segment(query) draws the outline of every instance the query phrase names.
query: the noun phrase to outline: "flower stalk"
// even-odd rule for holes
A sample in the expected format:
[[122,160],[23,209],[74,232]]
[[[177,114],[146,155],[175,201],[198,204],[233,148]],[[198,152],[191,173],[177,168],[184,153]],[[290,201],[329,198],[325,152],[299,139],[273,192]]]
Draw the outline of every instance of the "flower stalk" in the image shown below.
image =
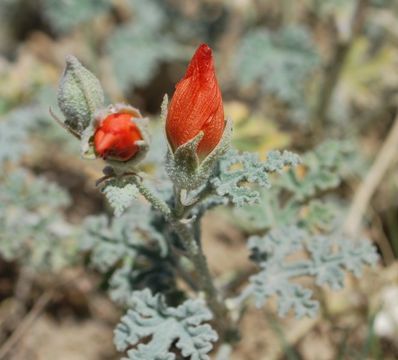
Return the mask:
[[[219,297],[207,264],[207,260],[201,248],[195,239],[191,228],[188,223],[184,222],[184,217],[186,213],[186,207],[178,200],[179,206],[172,210],[164,201],[156,196],[142,181],[138,176],[132,176],[131,181],[137,187],[140,192],[153,207],[161,212],[167,221],[168,220],[184,246],[187,256],[193,264],[198,274],[199,288],[205,293],[208,304],[213,313],[215,320],[215,326],[218,330],[221,338],[226,342],[234,342],[238,340],[239,336],[236,328],[230,319],[228,310],[225,304]],[[176,194],[176,198],[179,198],[179,194]]]
[[207,264],[207,261],[201,248],[196,241],[189,226],[180,220],[176,219],[172,223],[172,225],[187,251],[189,258],[194,265],[199,277],[198,277],[200,288],[205,294],[209,308],[212,310],[215,320],[215,326],[219,333],[221,339],[228,343],[236,342],[239,338],[238,331],[230,319],[228,310],[224,302],[219,299],[218,292],[215,286]]
[[166,219],[170,219],[172,214],[171,210],[167,204],[163,200],[159,198],[147,187],[145,185],[142,181],[142,179],[137,176],[132,176],[132,183],[136,186],[139,191],[144,197],[155,209],[159,210]]

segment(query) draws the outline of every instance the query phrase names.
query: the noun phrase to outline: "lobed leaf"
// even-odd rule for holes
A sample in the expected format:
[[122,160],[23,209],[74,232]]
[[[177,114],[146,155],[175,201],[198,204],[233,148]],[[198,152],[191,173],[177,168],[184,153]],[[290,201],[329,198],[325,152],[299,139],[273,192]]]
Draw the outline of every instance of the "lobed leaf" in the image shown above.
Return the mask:
[[271,186],[269,177],[270,173],[277,172],[281,172],[285,166],[295,166],[300,161],[298,156],[287,151],[282,153],[278,151],[273,151],[268,154],[268,159],[264,162],[260,161],[258,154],[245,152],[241,153],[235,150],[230,150],[220,161],[218,176],[212,179],[212,184],[215,188],[218,195],[228,197],[233,204],[240,206],[247,204],[252,204],[258,202],[260,195],[258,189],[254,188],[253,185],[269,188]]
[[[365,239],[355,241],[337,233],[333,233],[326,235],[312,235],[305,230],[295,226],[286,226],[270,231],[266,236],[254,236],[249,239],[248,245],[251,252],[251,258],[260,266],[261,271],[250,279],[253,293],[255,294],[257,306],[263,306],[271,296],[278,296],[278,311],[281,316],[286,315],[288,311],[293,310],[297,317],[308,316],[314,316],[319,306],[317,301],[311,299],[312,291],[294,282],[295,279],[305,276],[310,276],[314,278],[317,285],[328,285],[334,290],[339,289],[343,286],[344,278],[344,270],[351,272],[356,276],[360,276],[364,265],[374,265],[378,260],[377,250]],[[303,253],[309,255],[303,257]]]
[[152,224],[153,218],[150,207],[145,203],[135,202],[128,212],[118,218],[114,218],[111,222],[105,215],[89,217],[85,220],[80,237],[81,248],[86,251],[90,251],[90,263],[94,268],[103,273],[112,272],[109,282],[111,298],[118,303],[124,304],[138,284],[151,282],[153,288],[162,288],[164,282],[169,280],[170,275],[167,266],[167,246],[163,237]]
[[133,204],[133,202],[137,197],[139,193],[137,188],[133,183],[128,183],[122,179],[115,179],[106,182],[105,186],[101,189],[114,211],[114,215],[119,218],[124,212],[127,209]]
[[[213,348],[212,343],[218,339],[217,333],[206,322],[212,319],[212,314],[201,300],[188,300],[177,307],[167,307],[161,294],[153,295],[147,288],[146,290],[134,292],[131,298],[129,311],[121,319],[114,332],[114,342],[118,351],[123,352],[127,351],[127,359],[141,360],[156,359],[162,359],[172,360],[177,358],[172,350],[173,344],[180,350],[183,357],[195,360],[205,360],[210,359],[208,354]],[[149,338],[149,341],[141,342]]]
[[286,189],[292,192],[297,200],[303,200],[314,196],[319,192],[335,188],[339,185],[347,169],[346,168],[350,162],[350,158],[353,152],[353,147],[346,142],[340,141],[335,141],[331,140],[321,144],[313,151],[306,153],[303,157],[303,173],[290,171],[282,177],[281,186]]

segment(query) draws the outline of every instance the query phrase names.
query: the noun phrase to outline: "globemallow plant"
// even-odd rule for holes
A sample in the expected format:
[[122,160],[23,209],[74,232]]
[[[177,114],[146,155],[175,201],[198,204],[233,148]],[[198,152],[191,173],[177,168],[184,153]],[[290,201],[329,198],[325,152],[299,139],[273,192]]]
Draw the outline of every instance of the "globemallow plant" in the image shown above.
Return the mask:
[[[276,198],[285,184],[297,184],[296,188],[305,187],[305,177],[295,182],[295,167],[301,163],[299,156],[287,151],[271,151],[263,162],[255,153],[241,153],[231,148],[232,122],[224,117],[222,95],[216,77],[212,51],[205,43],[197,49],[169,104],[166,96],[162,108],[162,117],[165,129],[162,139],[152,142],[148,122],[137,109],[125,104],[106,105],[100,83],[74,56],[68,56],[58,95],[58,102],[65,119],[54,116],[63,127],[80,140],[82,157],[86,159],[102,158],[105,162],[104,175],[96,182],[113,208],[115,216],[111,221],[103,216],[91,217],[84,224],[81,238],[82,248],[90,253],[91,265],[106,276],[110,297],[127,311],[114,330],[114,341],[118,351],[122,352],[125,360],[176,359],[178,355],[195,360],[209,359],[209,354],[215,346],[231,349],[240,338],[238,323],[245,307],[254,299],[257,306],[263,306],[270,297],[277,298],[279,314],[295,313],[297,317],[315,315],[319,305],[311,290],[296,282],[297,277],[312,276],[317,285],[328,285],[334,289],[342,288],[345,270],[359,276],[364,265],[377,263],[377,250],[366,240],[348,239],[335,228],[308,226],[299,209],[304,203],[296,201],[282,222],[276,219],[262,231],[248,239],[251,260],[258,264],[259,272],[248,277],[248,284],[241,289],[228,292],[218,287],[209,269],[201,241],[201,220],[206,211],[217,206],[239,207],[243,210],[254,203],[272,207],[267,199]],[[154,170],[144,173],[150,159],[156,158]],[[274,195],[267,198],[262,195],[265,190]],[[164,151],[162,157],[151,155]],[[290,186],[292,200],[295,190]],[[140,201],[140,193],[147,202]]]

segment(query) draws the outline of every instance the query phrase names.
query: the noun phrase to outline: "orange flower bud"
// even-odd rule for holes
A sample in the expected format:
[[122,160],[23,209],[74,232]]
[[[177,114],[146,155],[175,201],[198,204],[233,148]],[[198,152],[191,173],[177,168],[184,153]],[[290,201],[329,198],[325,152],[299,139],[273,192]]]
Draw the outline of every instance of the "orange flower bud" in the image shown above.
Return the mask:
[[225,125],[224,113],[221,92],[216,78],[213,61],[212,51],[208,45],[203,44],[198,47],[195,53],[182,80],[176,85],[176,89],[169,107],[166,123],[166,131],[169,142],[174,151],[180,146],[195,138],[201,130],[205,134],[199,143],[197,150],[199,157],[204,158],[217,146],[221,139],[224,131]]
[[132,121],[133,115],[129,113],[116,113],[108,115],[104,120],[102,120],[99,124],[95,132],[94,139],[94,147],[97,155],[105,159],[110,158],[121,161],[126,161],[132,158],[138,152],[139,146],[135,143],[138,141],[143,140],[143,136],[135,123]]

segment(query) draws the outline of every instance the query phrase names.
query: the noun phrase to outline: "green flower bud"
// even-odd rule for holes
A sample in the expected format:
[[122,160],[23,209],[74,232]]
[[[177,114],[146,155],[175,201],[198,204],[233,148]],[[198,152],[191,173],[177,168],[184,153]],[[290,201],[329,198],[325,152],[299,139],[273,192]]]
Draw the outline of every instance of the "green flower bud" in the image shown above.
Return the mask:
[[98,79],[79,62],[76,57],[69,55],[66,59],[66,67],[60,82],[58,93],[58,105],[65,117],[64,124],[70,131],[81,136],[83,132],[93,121],[96,110],[103,107],[104,101],[104,96],[102,88]]

